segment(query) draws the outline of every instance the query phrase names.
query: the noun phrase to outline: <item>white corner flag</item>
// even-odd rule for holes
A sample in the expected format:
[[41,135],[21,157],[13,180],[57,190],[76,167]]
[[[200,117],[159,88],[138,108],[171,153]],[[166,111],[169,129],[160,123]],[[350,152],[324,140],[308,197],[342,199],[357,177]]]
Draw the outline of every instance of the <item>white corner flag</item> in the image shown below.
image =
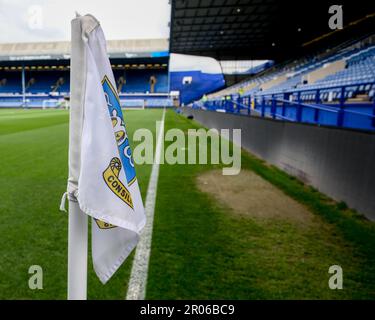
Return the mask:
[[[77,17],[72,22],[71,89],[70,133],[68,194],[69,202],[69,245],[68,268],[68,298],[85,298],[86,288],[77,288],[77,283],[85,272],[74,270],[85,267],[77,264],[85,264],[78,250],[87,250],[87,246],[80,244],[87,235],[87,220],[85,214],[92,217],[92,252],[94,269],[102,283],[106,283],[124,261],[137,244],[140,232],[145,224],[144,209],[137,180],[127,134],[113,75],[107,53],[105,37],[98,21],[91,15]],[[83,286],[87,286],[85,278]],[[75,293],[81,290],[81,294]]]

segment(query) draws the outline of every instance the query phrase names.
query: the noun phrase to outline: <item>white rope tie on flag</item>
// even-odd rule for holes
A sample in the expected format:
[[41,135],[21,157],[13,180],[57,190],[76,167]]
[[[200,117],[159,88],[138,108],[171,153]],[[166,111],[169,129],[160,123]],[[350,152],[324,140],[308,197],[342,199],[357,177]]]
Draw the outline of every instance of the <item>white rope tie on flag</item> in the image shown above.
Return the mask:
[[59,207],[60,211],[62,211],[67,212],[66,207],[65,208],[67,198],[68,192],[64,192],[64,194],[62,196],[60,204],[60,209]]
[[66,192],[64,192],[62,196],[59,209],[62,211],[67,212],[66,207],[66,200],[68,199],[70,201],[77,202],[77,197],[78,191],[76,191],[72,193]]
[[145,205],[146,223],[135,253],[126,298],[126,300],[145,300],[148,270],[152,239],[152,234],[156,197],[159,172],[159,168],[161,156],[164,128],[165,110],[164,108],[160,125],[154,161],[147,192]]

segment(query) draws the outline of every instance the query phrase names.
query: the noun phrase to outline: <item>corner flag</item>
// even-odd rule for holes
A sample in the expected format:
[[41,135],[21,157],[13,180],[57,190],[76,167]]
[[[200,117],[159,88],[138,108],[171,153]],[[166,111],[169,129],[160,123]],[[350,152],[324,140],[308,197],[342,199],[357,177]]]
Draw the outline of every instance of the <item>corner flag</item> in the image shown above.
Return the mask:
[[[81,212],[92,217],[92,252],[94,269],[102,283],[106,283],[127,257],[137,244],[140,232],[145,224],[144,209],[137,180],[128,137],[113,74],[107,54],[105,37],[98,21],[91,15],[77,17],[72,22],[71,88],[70,136],[68,193],[69,205],[74,209],[75,204]],[[74,237],[69,235],[69,250],[75,250]],[[75,219],[69,211],[70,218]],[[70,254],[69,259],[75,258]]]

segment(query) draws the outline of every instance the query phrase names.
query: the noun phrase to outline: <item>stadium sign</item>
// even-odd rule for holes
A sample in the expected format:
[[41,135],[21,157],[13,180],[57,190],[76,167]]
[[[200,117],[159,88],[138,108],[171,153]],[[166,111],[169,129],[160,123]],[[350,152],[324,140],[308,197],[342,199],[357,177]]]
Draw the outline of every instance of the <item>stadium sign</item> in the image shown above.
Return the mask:
[[167,51],[155,52],[139,51],[137,52],[110,52],[109,55],[110,58],[124,58],[128,59],[137,58],[154,58],[167,57],[169,56],[169,52]]
[[21,55],[11,56],[7,55],[9,56],[0,56],[0,61],[23,61],[42,60],[66,60],[70,59],[70,55]]
[[[19,61],[42,60],[64,60],[62,59],[69,60],[71,55],[65,54],[57,54],[53,55],[49,54],[47,55],[28,55],[0,56],[0,61]],[[161,57],[161,55],[156,55],[151,52],[116,52],[114,53],[109,53],[109,58],[115,58],[119,59],[120,58],[124,59],[143,58],[148,58]]]

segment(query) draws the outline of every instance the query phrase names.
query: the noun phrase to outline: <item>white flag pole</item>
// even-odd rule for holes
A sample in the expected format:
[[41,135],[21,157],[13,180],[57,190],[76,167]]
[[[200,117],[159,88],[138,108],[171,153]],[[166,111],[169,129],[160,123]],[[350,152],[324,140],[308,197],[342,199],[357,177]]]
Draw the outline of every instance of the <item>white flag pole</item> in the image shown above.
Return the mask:
[[87,252],[88,224],[87,215],[82,212],[79,207],[78,202],[69,200],[69,222],[68,245],[68,300],[86,300],[87,296]]
[[87,262],[88,222],[87,217],[80,209],[74,193],[78,190],[78,181],[80,169],[80,158],[83,111],[83,104],[85,91],[85,50],[83,38],[86,17],[78,17],[72,21],[71,43],[70,84],[71,88],[70,105],[69,159],[68,197],[69,201],[69,220],[68,243],[68,291],[67,298],[70,300],[85,300],[87,297]]

